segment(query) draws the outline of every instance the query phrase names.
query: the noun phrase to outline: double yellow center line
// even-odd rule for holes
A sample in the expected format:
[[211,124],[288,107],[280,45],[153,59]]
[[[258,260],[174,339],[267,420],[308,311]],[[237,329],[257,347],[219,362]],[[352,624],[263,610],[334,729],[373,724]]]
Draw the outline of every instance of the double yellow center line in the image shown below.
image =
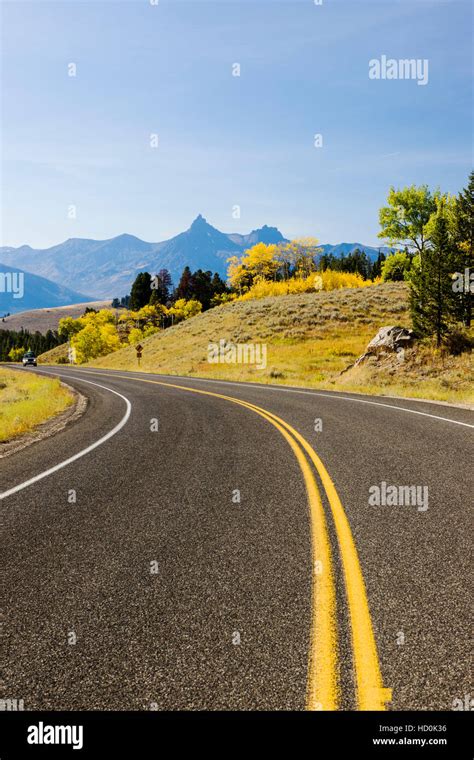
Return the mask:
[[[336,599],[331,546],[327,529],[326,518],[317,481],[310,462],[319,476],[328,500],[334,525],[344,577],[350,621],[357,704],[359,710],[384,710],[391,697],[391,690],[383,687],[382,679],[365,586],[357,551],[348,520],[334,484],[324,465],[312,447],[299,432],[278,416],[263,408],[237,398],[213,392],[155,380],[114,374],[113,377],[147,383],[226,400],[251,410],[271,423],[286,440],[294,453],[303,475],[307,492],[311,530],[312,554],[312,606],[306,706],[308,710],[335,710],[339,708],[341,691],[338,672],[338,656]],[[112,377],[106,373],[90,371],[94,374]]]

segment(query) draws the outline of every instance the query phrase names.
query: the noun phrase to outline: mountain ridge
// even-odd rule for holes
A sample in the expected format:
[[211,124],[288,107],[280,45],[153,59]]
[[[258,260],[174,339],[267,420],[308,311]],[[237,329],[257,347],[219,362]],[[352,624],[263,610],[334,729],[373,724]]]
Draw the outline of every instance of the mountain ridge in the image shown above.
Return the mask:
[[[18,268],[13,268],[3,263],[0,267],[0,275],[3,275],[0,284],[0,318],[8,313],[13,314],[32,309],[60,307],[80,303],[86,303],[92,300],[87,296],[42,277]],[[23,273],[22,286],[23,293],[18,292],[19,297],[15,297],[14,292],[6,292],[7,277]]]
[[[61,287],[84,294],[93,299],[120,297],[128,293],[132,283],[138,273],[145,270],[152,272],[165,268],[169,270],[176,285],[185,265],[194,270],[199,269],[215,271],[225,277],[229,255],[240,255],[249,247],[259,242],[270,243],[279,243],[287,241],[278,228],[266,225],[247,234],[221,232],[199,214],[185,231],[161,242],[149,242],[127,232],[104,240],[88,238],[69,238],[63,242],[45,249],[35,249],[28,245],[0,248],[0,266],[9,266],[43,278]],[[341,243],[336,245],[326,244],[321,246],[324,252],[338,255],[342,252],[347,253],[357,247],[364,249],[371,258],[376,258],[379,249],[361,244]]]

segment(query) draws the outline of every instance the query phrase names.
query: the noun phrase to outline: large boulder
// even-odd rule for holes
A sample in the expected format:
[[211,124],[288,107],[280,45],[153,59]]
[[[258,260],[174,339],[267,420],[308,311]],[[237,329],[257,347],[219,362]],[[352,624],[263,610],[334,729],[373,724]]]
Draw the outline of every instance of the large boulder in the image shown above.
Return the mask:
[[378,353],[397,352],[402,348],[407,347],[413,340],[413,331],[404,327],[394,326],[380,328],[377,334],[367,346],[366,353]]
[[399,355],[400,360],[403,360],[404,349],[411,345],[414,339],[414,334],[412,330],[398,326],[387,326],[381,328],[373,339],[369,343],[364,354],[358,358],[354,365],[355,366],[372,357],[377,358],[384,355],[395,354]]

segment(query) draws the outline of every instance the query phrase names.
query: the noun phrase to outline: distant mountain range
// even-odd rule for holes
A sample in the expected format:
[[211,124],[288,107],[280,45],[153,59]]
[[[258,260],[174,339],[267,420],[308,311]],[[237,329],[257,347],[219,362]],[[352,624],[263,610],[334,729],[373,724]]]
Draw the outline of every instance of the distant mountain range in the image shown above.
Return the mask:
[[332,254],[337,257],[350,254],[357,249],[366,253],[366,254],[371,261],[376,261],[380,251],[386,255],[392,253],[395,249],[384,246],[376,247],[369,246],[359,243],[340,243],[335,245],[329,244],[319,245],[325,255]]
[[[227,266],[226,260],[233,255],[240,255],[247,248],[259,242],[278,243],[286,241],[281,232],[275,227],[264,226],[245,235],[234,233],[222,233],[199,215],[187,230],[168,240],[156,243],[147,242],[127,233],[102,242],[91,239],[71,238],[58,245],[45,249],[34,249],[26,245],[17,248],[5,247],[0,248],[0,272],[10,266],[14,271],[22,270],[43,279],[41,285],[32,279],[27,287],[28,304],[26,292],[22,303],[0,292],[0,312],[63,305],[68,292],[72,303],[96,299],[120,297],[128,293],[137,274],[142,271],[153,273],[162,268],[168,268],[176,285],[184,267],[188,265],[193,271],[199,269],[216,271],[225,277]],[[324,252],[339,255],[360,248],[372,259],[378,255],[378,249],[356,243],[342,243],[337,245],[322,245]]]
[[57,284],[45,278],[24,271],[18,268],[12,268],[4,264],[0,264],[0,318],[8,313],[12,314],[31,309],[36,309],[57,306],[64,306],[93,300],[86,296],[66,287]]

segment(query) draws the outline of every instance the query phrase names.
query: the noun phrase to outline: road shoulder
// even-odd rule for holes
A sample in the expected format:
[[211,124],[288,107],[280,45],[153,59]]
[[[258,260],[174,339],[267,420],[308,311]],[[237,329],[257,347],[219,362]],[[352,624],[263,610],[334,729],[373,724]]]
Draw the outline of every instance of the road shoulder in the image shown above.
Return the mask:
[[32,431],[16,436],[11,440],[0,443],[0,460],[16,453],[37,442],[55,435],[63,430],[72,423],[76,421],[85,413],[88,402],[86,397],[67,383],[61,382],[61,385],[69,391],[74,398],[73,404],[59,414],[45,421]]

